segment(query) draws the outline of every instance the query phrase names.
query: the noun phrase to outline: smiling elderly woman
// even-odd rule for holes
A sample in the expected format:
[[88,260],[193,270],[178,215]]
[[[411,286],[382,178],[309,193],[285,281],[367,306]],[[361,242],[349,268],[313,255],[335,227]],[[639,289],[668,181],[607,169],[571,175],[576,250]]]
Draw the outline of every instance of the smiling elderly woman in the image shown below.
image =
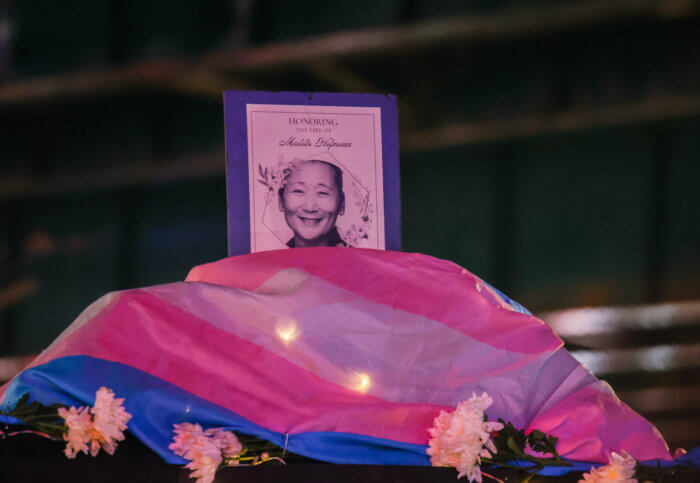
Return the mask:
[[289,174],[285,184],[278,192],[280,210],[284,213],[285,221],[295,235],[287,242],[287,247],[347,246],[339,234],[335,224],[338,216],[343,214],[345,210],[345,196],[343,191],[342,170],[338,167],[326,161],[312,159],[301,162]]

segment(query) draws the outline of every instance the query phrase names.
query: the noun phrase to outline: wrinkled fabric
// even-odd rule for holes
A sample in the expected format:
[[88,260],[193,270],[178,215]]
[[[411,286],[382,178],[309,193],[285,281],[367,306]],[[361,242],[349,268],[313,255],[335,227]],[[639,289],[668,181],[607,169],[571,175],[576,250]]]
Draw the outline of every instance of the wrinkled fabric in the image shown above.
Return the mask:
[[559,438],[558,451],[570,460],[604,462],[611,451],[626,451],[639,460],[670,459],[667,446],[655,427],[619,400],[610,387],[600,381],[563,349],[563,343],[546,324],[457,264],[418,254],[344,248],[297,248],[233,257],[194,268],[184,282],[111,293],[96,301],[25,370],[0,389],[3,410],[11,408],[24,393],[44,403],[86,404],[99,386],[111,387],[133,416],[129,430],[171,462],[181,461],[167,449],[174,423],[198,422],[204,426],[220,426],[260,436],[299,454],[333,462],[379,464],[430,464],[425,452],[429,428],[440,410],[451,410],[474,393],[488,392],[494,402],[487,412],[491,419],[502,418],[527,431],[538,428]]

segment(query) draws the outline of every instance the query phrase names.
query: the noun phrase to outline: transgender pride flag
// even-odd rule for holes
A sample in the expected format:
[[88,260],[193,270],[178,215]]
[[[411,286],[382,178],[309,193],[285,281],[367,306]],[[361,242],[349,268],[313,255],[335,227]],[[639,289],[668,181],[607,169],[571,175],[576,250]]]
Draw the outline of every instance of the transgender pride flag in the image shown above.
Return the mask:
[[42,403],[89,404],[100,385],[112,388],[133,416],[128,429],[170,463],[183,463],[168,448],[174,423],[197,422],[206,427],[222,427],[264,438],[297,454],[337,463],[430,465],[426,450],[429,428],[440,410],[450,410],[474,393],[487,392],[495,401],[488,411],[490,419],[502,418],[527,431],[537,429],[559,437],[558,450],[565,458],[581,461],[605,462],[610,451],[625,450],[639,460],[671,458],[664,440],[652,425],[619,401],[614,392],[565,351],[561,340],[540,320],[517,309],[517,305],[456,264],[423,255],[347,248],[299,248],[234,257],[194,268],[185,282],[109,293],[92,304],[29,367],[0,389],[1,410],[11,409],[25,392]]

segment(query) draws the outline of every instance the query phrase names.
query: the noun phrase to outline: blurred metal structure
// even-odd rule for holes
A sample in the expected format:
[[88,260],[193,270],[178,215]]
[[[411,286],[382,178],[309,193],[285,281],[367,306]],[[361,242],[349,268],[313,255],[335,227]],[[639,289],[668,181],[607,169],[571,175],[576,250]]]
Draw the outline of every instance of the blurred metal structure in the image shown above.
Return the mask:
[[38,287],[38,283],[34,278],[26,277],[14,282],[4,287],[0,288],[0,309],[14,305],[23,299],[30,296],[35,293]]
[[155,182],[175,181],[223,174],[225,169],[223,150],[216,150],[209,154],[177,157],[162,165],[150,163],[137,163],[124,167],[115,167],[107,169],[98,167],[91,171],[79,170],[48,176],[28,176],[24,175],[8,176],[0,179],[0,201],[18,199],[30,196],[47,196],[94,191],[104,189],[116,189],[142,185]]
[[[144,61],[122,67],[99,70],[87,70],[32,79],[22,79],[0,85],[0,106],[5,107],[61,99],[67,96],[81,96],[112,93],[120,91],[153,87],[218,98],[223,90],[250,86],[245,77],[256,73],[294,67],[300,67],[327,80],[342,90],[374,90],[362,75],[342,65],[354,59],[404,54],[408,51],[422,51],[450,45],[466,49],[475,44],[487,41],[500,41],[537,34],[545,34],[594,26],[606,22],[642,18],[661,19],[691,17],[697,13],[699,0],[596,0],[568,2],[534,8],[505,8],[493,13],[442,20],[427,21],[405,26],[335,33],[302,40],[251,48],[229,47],[192,58],[173,58]],[[612,110],[562,113],[558,116],[499,120],[483,124],[444,126],[433,132],[417,133],[417,139],[438,138],[429,144],[419,141],[408,143],[412,149],[428,149],[436,146],[488,141],[526,135],[691,115],[700,112],[700,97],[693,96],[649,99],[627,105],[615,106]],[[415,133],[406,133],[405,138],[412,139]]]
[[[445,47],[465,51],[488,42],[498,42],[596,27],[609,22],[646,19],[663,21],[697,17],[700,0],[595,0],[566,2],[534,7],[506,7],[490,13],[439,20],[431,20],[400,26],[335,33],[271,45],[244,47],[239,34],[223,48],[192,57],[176,57],[148,60],[100,70],[84,70],[0,83],[0,108],[15,110],[50,103],[112,95],[120,92],[161,91],[219,100],[225,89],[244,89],[259,85],[259,76],[284,75],[287,69],[301,69],[320,82],[342,91],[379,91],[399,86],[411,65],[420,62]],[[401,144],[405,152],[432,150],[453,146],[505,141],[520,138],[686,118],[700,115],[700,92],[691,92],[638,97],[612,105],[567,105],[560,109],[548,109],[499,117],[467,116],[461,120],[443,120],[428,128],[416,126],[414,98],[420,97],[420,91],[400,96]],[[145,161],[118,173],[98,169],[87,176],[116,186],[137,185],[147,180],[182,179],[223,173],[223,164],[213,161],[222,154],[219,150],[208,155],[176,159],[166,165],[150,166]],[[19,176],[0,179],[0,200],[67,192],[80,186],[75,179],[86,174],[66,172],[47,179]],[[370,80],[361,62],[372,59],[373,65],[389,58],[402,58],[406,61],[386,84],[378,85]],[[242,32],[255,2],[240,2],[242,19],[235,27]],[[98,181],[96,188],[104,185]]]
[[11,5],[11,0],[0,0],[0,81],[9,76],[13,72],[12,56],[13,30],[13,26],[10,13]]
[[622,400],[652,421],[662,433],[671,447],[691,447],[697,444],[697,435],[700,431],[700,301],[628,307],[604,307],[572,309],[539,314],[564,340],[574,356],[599,377],[611,383]]

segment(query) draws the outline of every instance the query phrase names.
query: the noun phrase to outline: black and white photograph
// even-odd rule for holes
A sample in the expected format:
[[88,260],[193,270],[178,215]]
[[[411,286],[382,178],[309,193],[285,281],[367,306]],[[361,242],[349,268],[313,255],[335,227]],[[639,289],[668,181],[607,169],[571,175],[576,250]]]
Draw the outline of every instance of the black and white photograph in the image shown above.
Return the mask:
[[327,246],[385,249],[383,201],[383,180],[381,142],[381,116],[379,108],[324,106],[249,105],[247,109],[251,252],[287,248]]

